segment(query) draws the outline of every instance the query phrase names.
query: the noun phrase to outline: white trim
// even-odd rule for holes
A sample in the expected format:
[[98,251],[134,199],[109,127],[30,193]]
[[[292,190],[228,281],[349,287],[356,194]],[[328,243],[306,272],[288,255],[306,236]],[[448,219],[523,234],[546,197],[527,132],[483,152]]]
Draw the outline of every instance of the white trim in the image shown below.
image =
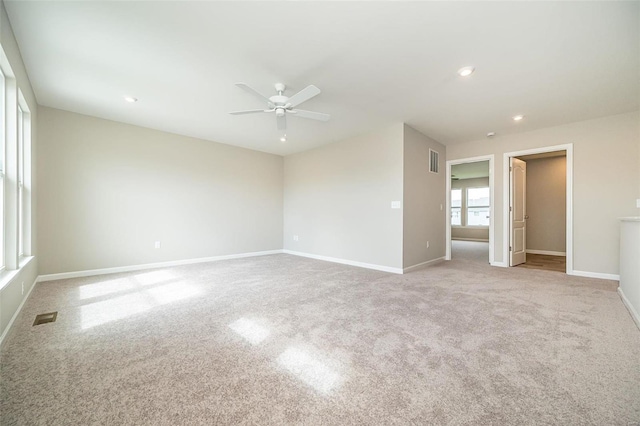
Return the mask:
[[503,262],[491,262],[490,264],[491,266],[507,268],[508,267],[507,263]]
[[[510,223],[509,216],[510,178],[509,174],[510,158],[515,157],[557,151],[566,151],[566,273],[569,275],[579,275],[573,273],[573,165],[573,143],[565,144],[504,153],[503,156],[503,258],[506,265],[509,265]],[[611,274],[601,274],[609,276]]]
[[635,309],[630,302],[625,296],[621,287],[617,287],[619,288],[617,290],[621,298],[623,303],[628,310],[632,317],[638,328],[640,328],[640,315]]
[[268,251],[253,252],[202,258],[186,259],[182,260],[125,266],[90,270],[40,275],[36,281],[41,282],[80,277],[135,271],[141,270],[184,265],[217,261],[250,257],[262,256],[266,255],[279,254],[283,252],[282,250],[272,250]]
[[0,271],[0,291],[10,284],[17,275],[22,271],[25,266],[35,258],[34,256],[22,256],[19,261],[19,265],[18,269],[7,270],[3,267]]
[[526,249],[526,253],[535,254],[545,255],[556,256],[566,256],[566,252],[553,251],[543,250]]
[[568,276],[569,275],[592,278],[611,280],[616,281],[620,281],[620,276],[617,274],[600,273],[596,272],[580,271],[574,270],[570,272],[572,273],[567,272]]
[[381,265],[372,264],[361,262],[318,255],[294,251],[285,249],[281,252],[288,254],[319,260],[342,264],[364,268],[399,274],[403,274],[403,269]]
[[447,160],[446,165],[446,245],[445,260],[451,260],[451,165],[470,163],[485,161],[489,161],[490,214],[489,237],[489,261],[490,265],[496,264],[494,252],[495,236],[495,187],[494,183],[495,169],[495,156],[492,154],[488,155],[452,160]]
[[451,240],[454,241],[462,241],[481,242],[489,242],[489,240],[487,239],[480,239],[468,238],[452,237]]
[[0,349],[5,341],[5,339],[8,335],[14,323],[21,311],[27,300],[30,296],[38,281],[38,277],[36,277],[32,285],[27,294],[23,299],[21,303],[10,320],[0,338]]
[[406,273],[421,269],[431,264],[446,260],[444,256],[443,256],[441,257],[424,262],[414,265],[409,267],[403,268],[403,273]]

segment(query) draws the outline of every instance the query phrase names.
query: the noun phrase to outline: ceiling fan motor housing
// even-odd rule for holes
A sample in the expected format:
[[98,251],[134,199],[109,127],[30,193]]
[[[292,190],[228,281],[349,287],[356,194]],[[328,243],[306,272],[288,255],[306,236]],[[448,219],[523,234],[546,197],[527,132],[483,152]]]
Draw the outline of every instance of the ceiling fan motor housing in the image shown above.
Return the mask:
[[281,95],[274,95],[269,98],[270,102],[277,106],[284,106],[287,102],[289,98],[285,96]]

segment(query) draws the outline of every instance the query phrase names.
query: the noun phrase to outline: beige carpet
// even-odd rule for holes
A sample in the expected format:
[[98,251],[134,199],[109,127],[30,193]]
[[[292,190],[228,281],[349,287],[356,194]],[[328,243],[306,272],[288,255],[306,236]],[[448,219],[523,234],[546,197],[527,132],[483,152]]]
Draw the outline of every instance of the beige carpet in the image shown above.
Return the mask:
[[[486,425],[558,424],[628,425],[640,422],[640,333],[618,297],[615,282],[564,276],[556,272],[495,268],[461,254],[487,248],[472,244],[454,248],[454,260],[401,276],[286,255],[278,255],[38,284],[1,352],[0,369],[1,425],[103,424],[108,425],[255,424],[451,424]],[[56,323],[31,327],[36,313],[59,311]]]

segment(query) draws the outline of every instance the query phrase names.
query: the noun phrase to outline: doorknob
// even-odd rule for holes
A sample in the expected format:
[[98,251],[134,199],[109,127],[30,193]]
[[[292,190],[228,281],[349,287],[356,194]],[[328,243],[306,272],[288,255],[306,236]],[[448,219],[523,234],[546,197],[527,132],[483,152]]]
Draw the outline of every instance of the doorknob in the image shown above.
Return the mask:
[[524,219],[529,219],[529,215],[525,215]]

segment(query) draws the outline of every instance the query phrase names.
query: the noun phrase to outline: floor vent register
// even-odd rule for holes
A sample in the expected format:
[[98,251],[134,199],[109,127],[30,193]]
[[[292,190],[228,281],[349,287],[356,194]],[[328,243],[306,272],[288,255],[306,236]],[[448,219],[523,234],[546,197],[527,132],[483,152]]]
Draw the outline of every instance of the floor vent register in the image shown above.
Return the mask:
[[49,313],[46,313],[37,315],[33,324],[33,326],[39,325],[47,323],[55,322],[57,317],[57,312],[53,312]]

